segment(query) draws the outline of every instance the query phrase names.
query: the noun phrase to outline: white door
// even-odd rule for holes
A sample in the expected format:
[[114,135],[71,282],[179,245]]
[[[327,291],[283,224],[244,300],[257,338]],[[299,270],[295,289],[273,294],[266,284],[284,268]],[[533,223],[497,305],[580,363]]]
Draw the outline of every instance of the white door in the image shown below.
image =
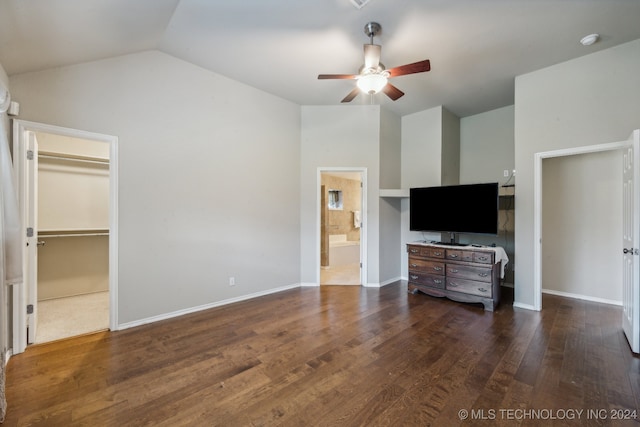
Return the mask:
[[34,196],[37,192],[37,172],[38,168],[37,141],[35,133],[30,131],[17,131],[14,127],[14,170],[18,191],[18,201],[23,228],[23,283],[14,286],[13,317],[14,328],[13,333],[13,354],[24,352],[27,344],[35,341],[37,298],[37,201]]
[[26,227],[27,225],[25,252],[23,257],[25,264],[25,271],[24,282],[26,286],[27,320],[28,335],[27,336],[27,344],[35,343],[37,320],[37,303],[38,299],[37,290],[38,256],[38,229],[37,225],[38,199],[38,144],[35,132],[28,132],[27,137],[27,156],[25,185],[25,210],[24,215]]
[[623,156],[623,321],[623,329],[631,348],[634,353],[640,352],[640,240],[640,198],[635,187],[635,178],[640,176],[640,130],[635,130],[632,134],[629,141],[631,146],[624,151]]

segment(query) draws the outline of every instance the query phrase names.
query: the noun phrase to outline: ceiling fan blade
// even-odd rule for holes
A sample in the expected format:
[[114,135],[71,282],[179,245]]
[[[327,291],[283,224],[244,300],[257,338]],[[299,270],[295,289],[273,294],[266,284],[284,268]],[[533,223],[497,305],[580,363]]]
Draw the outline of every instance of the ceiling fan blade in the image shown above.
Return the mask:
[[342,99],[341,103],[346,103],[350,102],[357,96],[360,91],[361,90],[357,87],[356,87],[343,99]]
[[387,70],[389,73],[390,77],[395,77],[410,74],[419,73],[423,72],[430,71],[430,62],[428,59],[421,61],[404,65]]
[[319,76],[318,74],[318,79],[354,79],[358,77],[357,75],[351,74],[320,74]]
[[403,92],[396,87],[390,83],[387,83],[383,88],[382,90],[388,97],[394,101],[395,101],[404,95],[404,92]]
[[381,53],[381,46],[373,44],[364,44],[364,69],[377,69],[380,61]]

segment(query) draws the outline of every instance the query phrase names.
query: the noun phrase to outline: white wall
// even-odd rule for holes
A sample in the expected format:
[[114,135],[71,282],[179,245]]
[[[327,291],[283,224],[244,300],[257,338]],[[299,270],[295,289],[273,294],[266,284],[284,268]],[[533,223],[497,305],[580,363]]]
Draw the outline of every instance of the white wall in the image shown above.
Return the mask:
[[622,253],[621,249],[622,235],[622,176],[621,163],[622,153],[617,151],[543,159],[542,272],[542,289],[546,291],[602,301],[622,303]]
[[300,243],[301,265],[301,282],[307,284],[318,284],[318,276],[320,260],[318,178],[318,168],[326,167],[367,168],[367,181],[366,244],[368,257],[367,283],[376,286],[379,282],[378,260],[379,256],[379,204],[378,200],[380,173],[380,109],[378,105],[358,106],[342,106],[302,106],[301,112],[300,201],[301,238]]
[[[296,105],[157,51],[146,52],[11,77],[14,96],[21,104],[21,119],[114,135],[119,138],[119,256],[118,317],[122,324],[295,284],[299,281],[300,204],[299,179],[300,109]],[[235,277],[236,287],[228,286],[230,275]]]
[[[534,303],[533,238],[534,210],[533,201],[534,184],[533,179],[534,153],[539,152],[626,140],[632,131],[640,126],[640,40],[631,42],[524,75],[516,77],[515,96],[515,165],[517,173],[515,224],[515,244],[518,261],[515,267],[515,304],[532,307]],[[620,268],[620,265],[602,265],[603,270]],[[580,232],[589,233],[587,228]]]

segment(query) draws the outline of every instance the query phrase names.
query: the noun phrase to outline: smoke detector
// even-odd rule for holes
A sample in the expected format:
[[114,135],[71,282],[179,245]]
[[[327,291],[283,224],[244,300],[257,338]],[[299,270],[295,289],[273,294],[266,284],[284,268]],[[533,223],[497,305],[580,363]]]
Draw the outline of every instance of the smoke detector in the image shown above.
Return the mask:
[[589,46],[594,44],[595,43],[599,40],[599,34],[594,33],[586,36],[581,39],[580,42],[583,46]]
[[350,0],[351,3],[358,9],[360,9],[366,5],[371,0]]

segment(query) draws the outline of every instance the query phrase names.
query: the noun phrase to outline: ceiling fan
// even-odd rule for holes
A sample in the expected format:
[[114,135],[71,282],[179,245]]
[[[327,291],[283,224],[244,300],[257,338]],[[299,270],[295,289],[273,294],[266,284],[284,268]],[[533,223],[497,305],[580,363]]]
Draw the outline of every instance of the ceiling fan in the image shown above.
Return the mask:
[[365,34],[370,38],[370,44],[364,44],[364,64],[360,69],[358,74],[322,74],[318,75],[318,79],[353,79],[357,80],[357,86],[340,102],[345,103],[352,101],[357,96],[359,91],[370,94],[374,94],[381,91],[394,101],[403,96],[405,93],[387,81],[390,78],[410,74],[425,72],[430,71],[430,62],[428,59],[400,66],[387,70],[384,65],[380,62],[381,50],[381,46],[373,43],[373,37],[379,34],[381,30],[381,24],[374,22],[370,22],[365,25],[364,30]]

